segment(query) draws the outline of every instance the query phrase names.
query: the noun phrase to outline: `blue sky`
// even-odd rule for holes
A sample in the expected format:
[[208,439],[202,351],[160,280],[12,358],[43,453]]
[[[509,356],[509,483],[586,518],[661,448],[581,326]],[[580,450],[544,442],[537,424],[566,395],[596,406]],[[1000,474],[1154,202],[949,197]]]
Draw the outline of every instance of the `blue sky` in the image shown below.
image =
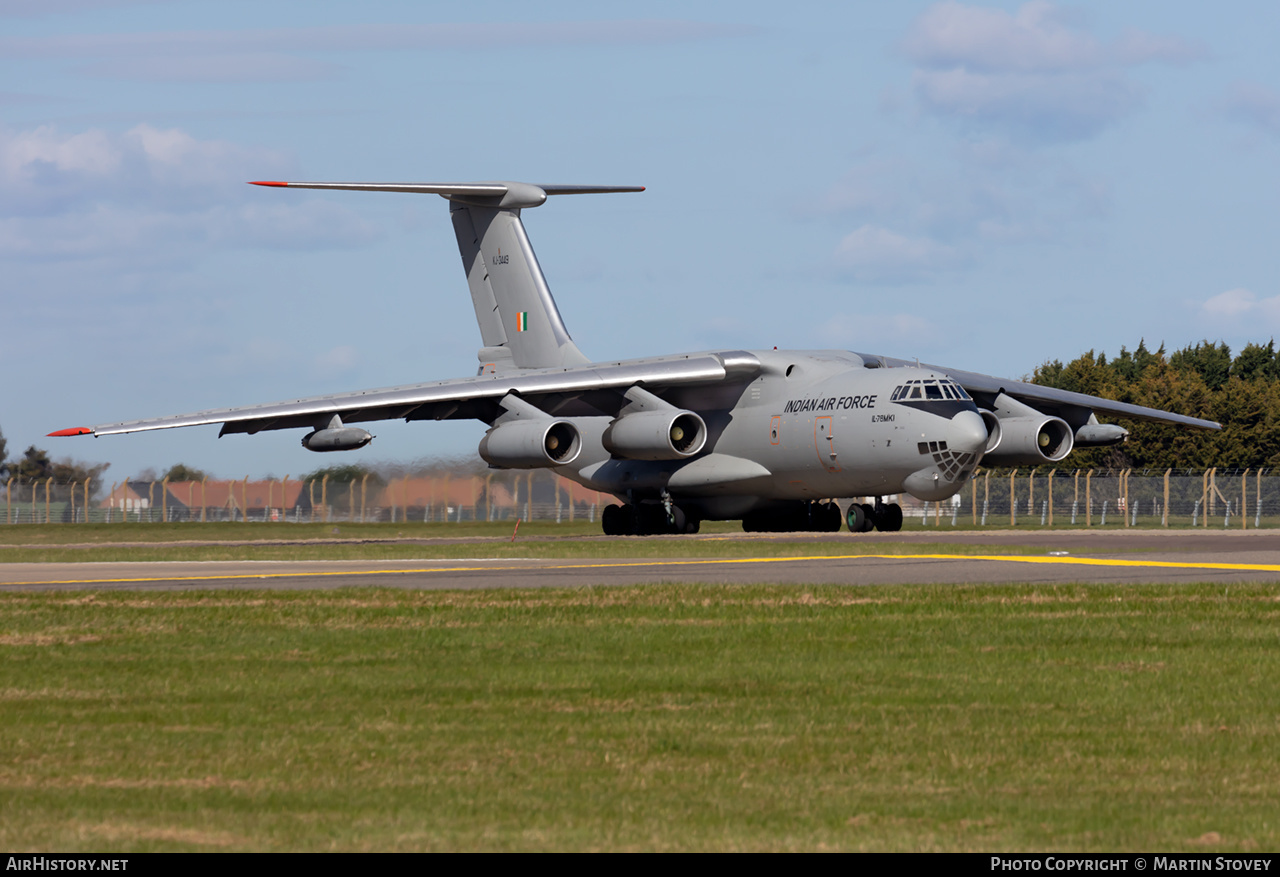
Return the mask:
[[472,454],[484,425],[377,423],[371,447],[342,457],[306,453],[295,431],[217,439],[215,427],[86,440],[44,438],[57,428],[473,374],[479,340],[444,201],[434,196],[284,191],[243,185],[255,179],[413,181],[492,179],[647,185],[646,193],[553,199],[524,218],[569,329],[588,356],[627,357],[713,348],[842,348],[904,356],[1017,378],[1047,360],[1137,344],[1267,341],[1279,331],[1280,63],[1274,50],[1280,7],[1272,3],[740,3],[289,3],[0,0],[0,423],[12,456],[33,442],[59,456],[112,463],[109,480],[182,461],[228,477],[298,474],[331,462]]

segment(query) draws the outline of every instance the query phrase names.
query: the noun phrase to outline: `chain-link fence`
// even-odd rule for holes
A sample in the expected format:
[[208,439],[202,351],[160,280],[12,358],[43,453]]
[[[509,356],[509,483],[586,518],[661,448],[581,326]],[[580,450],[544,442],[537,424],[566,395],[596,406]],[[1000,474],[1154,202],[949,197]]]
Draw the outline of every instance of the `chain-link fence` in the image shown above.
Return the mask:
[[274,522],[401,521],[440,522],[537,520],[550,521],[598,520],[600,510],[614,499],[544,471],[451,476],[435,475],[395,478],[385,482],[372,475],[356,481],[269,479],[182,481],[126,480],[109,486],[91,479],[82,482],[28,481],[12,478],[0,484],[0,524],[225,521]]
[[913,503],[906,511],[926,525],[985,526],[1124,527],[1233,527],[1242,529],[1280,527],[1280,476],[1267,469],[1223,469],[1199,470],[995,470],[979,472],[957,496],[940,503]]
[[[275,480],[126,481],[107,486],[91,479],[83,482],[25,481],[14,478],[0,484],[0,524],[216,521],[287,522],[365,521],[370,522],[578,521],[595,521],[614,499],[542,470],[528,472],[496,472],[488,475],[430,476],[340,482]],[[907,526],[1008,527],[1193,527],[1280,528],[1280,476],[1271,470],[1012,470],[980,471],[956,497],[936,503],[924,503],[905,496],[894,498],[902,504]]]

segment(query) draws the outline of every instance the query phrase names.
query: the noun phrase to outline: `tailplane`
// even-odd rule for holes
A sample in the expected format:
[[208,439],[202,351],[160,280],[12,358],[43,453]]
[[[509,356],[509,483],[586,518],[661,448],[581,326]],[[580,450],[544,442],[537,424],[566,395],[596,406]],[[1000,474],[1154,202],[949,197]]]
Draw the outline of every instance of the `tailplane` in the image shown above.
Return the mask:
[[259,182],[254,184],[279,187],[439,194],[451,202],[451,216],[483,343],[479,356],[483,369],[568,367],[590,362],[569,336],[519,216],[522,209],[541,205],[549,195],[632,192],[644,191],[644,187],[540,185],[511,182],[450,183],[299,183]]

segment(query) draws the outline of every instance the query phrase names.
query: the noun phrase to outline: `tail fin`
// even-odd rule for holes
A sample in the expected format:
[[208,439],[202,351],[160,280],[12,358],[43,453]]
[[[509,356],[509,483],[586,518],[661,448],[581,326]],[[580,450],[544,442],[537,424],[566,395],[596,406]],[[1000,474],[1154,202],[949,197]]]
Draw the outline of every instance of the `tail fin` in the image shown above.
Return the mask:
[[541,206],[549,195],[644,191],[642,187],[536,185],[511,182],[421,184],[329,183],[290,183],[258,182],[262,185],[296,188],[383,191],[438,194],[451,201],[451,216],[484,346],[478,354],[482,363],[520,368],[565,367],[589,362],[570,338],[520,219],[521,208]]

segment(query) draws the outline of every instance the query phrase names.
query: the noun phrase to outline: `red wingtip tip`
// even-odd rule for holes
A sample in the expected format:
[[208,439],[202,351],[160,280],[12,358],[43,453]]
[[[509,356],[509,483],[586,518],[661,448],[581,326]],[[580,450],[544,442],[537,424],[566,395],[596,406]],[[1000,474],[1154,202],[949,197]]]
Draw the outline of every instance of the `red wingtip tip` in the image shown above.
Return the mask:
[[272,187],[288,187],[289,183],[280,181],[252,181],[248,184],[254,185]]
[[91,434],[93,430],[83,427],[71,428],[55,431],[48,434],[49,437],[58,437]]

